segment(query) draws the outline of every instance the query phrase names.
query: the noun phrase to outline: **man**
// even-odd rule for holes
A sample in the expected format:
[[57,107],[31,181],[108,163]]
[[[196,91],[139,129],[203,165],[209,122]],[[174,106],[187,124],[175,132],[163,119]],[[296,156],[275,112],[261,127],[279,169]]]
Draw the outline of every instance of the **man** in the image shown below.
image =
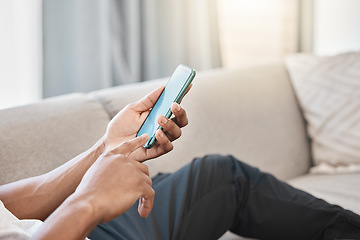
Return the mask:
[[[245,164],[229,156],[208,156],[196,160],[173,174],[162,174],[150,180],[148,169],[142,162],[155,158],[172,150],[172,142],[181,136],[181,128],[187,125],[188,121],[185,110],[179,105],[174,103],[171,108],[175,116],[171,121],[160,115],[158,122],[164,129],[156,132],[157,144],[149,150],[142,147],[149,136],[134,137],[164,87],[156,90],[137,102],[128,105],[111,120],[105,134],[92,148],[47,174],[0,186],[0,199],[5,206],[0,206],[0,239],[84,239],[88,236],[93,239],[216,239],[229,229],[239,235],[263,239],[360,239],[360,216],[336,206],[331,205],[304,192],[297,190],[267,174]],[[17,219],[39,219],[45,222],[23,220]]]

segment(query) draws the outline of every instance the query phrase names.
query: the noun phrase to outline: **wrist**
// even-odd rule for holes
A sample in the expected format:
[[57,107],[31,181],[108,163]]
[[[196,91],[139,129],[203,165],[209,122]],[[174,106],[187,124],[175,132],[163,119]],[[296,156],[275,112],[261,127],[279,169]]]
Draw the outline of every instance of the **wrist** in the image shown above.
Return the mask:
[[106,145],[105,138],[104,136],[98,140],[91,148],[90,150],[94,153],[95,156],[96,154],[96,158],[97,158],[106,151]]
[[80,196],[76,194],[72,194],[45,220],[43,225],[39,229],[31,238],[32,239],[85,239],[96,226],[101,222],[100,213],[97,209],[85,199]]
[[102,219],[103,219],[102,214],[102,209],[99,204],[97,204],[96,198],[85,195],[79,194],[75,192],[64,201],[64,205],[72,211],[79,213],[79,212],[90,221],[86,224],[88,224],[92,226],[95,226],[101,223]]
[[118,140],[114,139],[110,136],[109,135],[107,131],[99,141],[99,148],[101,149],[102,153],[109,151],[110,151],[118,145],[114,145],[114,143],[118,142],[116,141]]

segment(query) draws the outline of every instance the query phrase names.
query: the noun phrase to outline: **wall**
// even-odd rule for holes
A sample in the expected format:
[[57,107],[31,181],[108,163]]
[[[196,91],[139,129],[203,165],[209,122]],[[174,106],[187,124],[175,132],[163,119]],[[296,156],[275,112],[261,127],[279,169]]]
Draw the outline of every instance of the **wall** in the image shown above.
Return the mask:
[[360,50],[360,0],[315,0],[314,5],[314,43],[313,50],[315,54],[326,55],[330,55],[348,51]]

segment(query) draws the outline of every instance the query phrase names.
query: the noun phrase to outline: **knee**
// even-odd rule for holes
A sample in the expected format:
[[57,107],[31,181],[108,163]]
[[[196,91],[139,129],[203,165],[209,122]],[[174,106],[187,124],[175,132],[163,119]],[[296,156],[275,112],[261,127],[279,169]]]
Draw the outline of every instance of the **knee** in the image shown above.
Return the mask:
[[224,155],[215,154],[211,155],[207,155],[201,158],[199,158],[195,159],[194,164],[196,169],[201,172],[206,172],[209,174],[213,175],[222,176],[226,179],[233,178],[244,172],[245,167],[246,169],[246,164],[231,155]]
[[250,181],[250,179],[255,178],[260,174],[260,170],[247,164],[242,161],[231,155],[220,155],[208,155],[204,157],[199,159],[198,166],[202,169],[206,169],[207,172],[225,177],[227,179],[231,178],[232,180],[236,179],[240,179],[243,181]]
[[239,165],[241,166],[245,164],[240,160],[231,155],[223,155],[217,154],[213,154],[211,155],[207,155],[202,158],[199,160],[205,162],[201,165],[204,166],[214,166],[219,169],[234,168],[235,165]]

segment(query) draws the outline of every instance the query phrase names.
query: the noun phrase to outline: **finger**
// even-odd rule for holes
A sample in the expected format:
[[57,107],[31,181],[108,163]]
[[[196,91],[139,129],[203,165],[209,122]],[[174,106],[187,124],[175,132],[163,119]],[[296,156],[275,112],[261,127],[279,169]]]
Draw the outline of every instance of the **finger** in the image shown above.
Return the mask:
[[128,155],[130,154],[137,149],[141,147],[145,144],[149,137],[148,134],[144,134],[140,136],[125,142],[114,148],[111,152],[115,153],[116,154],[121,154]]
[[[149,172],[147,166],[139,162],[135,161],[134,160],[135,165],[136,163],[138,168],[141,172],[140,175],[141,175],[143,179],[148,186],[152,187],[152,180],[150,176],[149,177]],[[141,169],[139,168],[140,164],[142,165]]]
[[171,107],[171,110],[175,116],[174,120],[179,127],[185,127],[188,123],[188,118],[185,110],[180,104],[174,103],[173,103]]
[[[192,87],[192,82],[187,89],[184,95],[185,96],[186,96]],[[179,103],[181,103],[183,99],[184,98],[182,98]]]
[[173,141],[181,136],[181,130],[179,126],[173,121],[168,119],[163,116],[159,116],[158,119],[158,124],[163,128],[163,132],[166,132],[166,134],[171,142],[172,141]]
[[148,110],[152,108],[155,104],[160,95],[164,89],[164,86],[161,86],[150,93],[138,101],[133,104],[130,105],[130,107],[136,111],[141,112],[147,111]]
[[158,129],[155,135],[158,143],[156,150],[157,150],[157,154],[163,154],[171,151],[172,149],[173,151],[173,145],[172,143],[162,130]]
[[148,176],[149,176],[149,171],[148,167],[144,164],[140,162],[136,161],[134,161],[135,166],[142,172]]
[[189,92],[193,85],[191,84],[193,83],[191,83],[186,91],[184,96]]
[[138,209],[139,215],[144,218],[146,218],[150,213],[153,207],[154,202],[155,192],[150,186],[146,186],[148,187],[145,187],[144,192],[139,202]]

